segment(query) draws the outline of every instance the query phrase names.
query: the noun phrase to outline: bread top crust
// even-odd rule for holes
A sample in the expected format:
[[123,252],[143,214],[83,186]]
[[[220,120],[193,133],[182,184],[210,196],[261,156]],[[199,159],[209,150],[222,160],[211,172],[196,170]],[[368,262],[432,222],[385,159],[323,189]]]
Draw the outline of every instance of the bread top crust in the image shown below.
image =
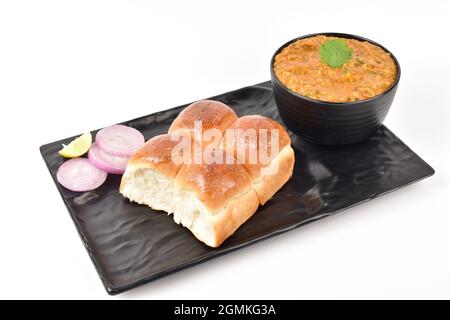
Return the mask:
[[175,179],[175,184],[180,188],[189,190],[195,194],[202,202],[208,210],[215,214],[226,206],[226,202],[240,193],[244,193],[252,190],[252,186],[250,178],[243,165],[236,163],[236,160],[222,150],[215,148],[208,148],[202,151],[204,155],[208,153],[217,159],[223,159],[222,163],[213,162],[208,164],[204,156],[202,163],[192,161],[192,163],[183,165],[179,171]]
[[[277,156],[282,149],[291,144],[291,140],[285,128],[277,122],[264,116],[256,115],[249,115],[238,118],[228,129],[233,130],[227,130],[221,142],[221,147],[240,161],[249,172],[252,177],[257,177],[260,173],[260,168],[265,166]],[[277,134],[275,137],[278,144],[278,150],[272,143],[272,129]],[[256,155],[256,159],[251,158],[251,154]],[[268,157],[262,159],[261,154]],[[265,128],[265,132],[260,130]],[[254,135],[251,134],[253,129]]]
[[174,162],[172,158],[172,153],[177,145],[179,145],[181,137],[167,134],[163,134],[154,137],[147,141],[142,148],[135,153],[131,158],[128,165],[148,167],[157,170],[170,178],[175,178],[182,164]]
[[201,121],[202,129],[202,135],[206,130],[213,129],[218,129],[221,133],[237,119],[237,116],[231,108],[221,102],[210,100],[201,100],[190,105],[183,110],[172,123],[168,132],[172,133],[176,130],[187,130],[193,139],[195,139],[193,132],[194,130],[195,121]]

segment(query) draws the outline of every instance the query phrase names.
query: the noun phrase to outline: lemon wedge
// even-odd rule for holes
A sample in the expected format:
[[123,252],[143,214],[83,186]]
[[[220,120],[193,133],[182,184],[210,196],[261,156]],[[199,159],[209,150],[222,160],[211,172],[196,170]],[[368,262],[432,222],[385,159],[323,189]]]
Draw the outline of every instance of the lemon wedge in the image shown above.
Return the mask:
[[92,143],[92,136],[90,132],[87,132],[82,135],[71,142],[67,145],[63,145],[63,147],[59,152],[60,155],[67,158],[74,158],[79,157],[86,153],[90,148]]

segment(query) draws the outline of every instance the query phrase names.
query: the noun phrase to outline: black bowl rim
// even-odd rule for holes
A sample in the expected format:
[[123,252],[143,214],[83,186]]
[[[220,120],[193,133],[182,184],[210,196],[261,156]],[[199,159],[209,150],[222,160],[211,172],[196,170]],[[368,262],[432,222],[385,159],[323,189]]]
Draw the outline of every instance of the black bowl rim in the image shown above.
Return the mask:
[[[352,34],[345,33],[331,32],[322,32],[318,33],[314,33],[301,36],[288,41],[278,48],[272,56],[270,64],[270,71],[273,79],[275,79],[280,86],[291,94],[299,98],[304,99],[310,102],[333,106],[352,106],[376,100],[388,94],[396,88],[399,82],[401,74],[401,70],[400,65],[396,57],[387,49],[385,47],[374,41],[364,37]],[[282,49],[294,42],[301,39],[304,39],[321,35],[338,37],[357,40],[362,41],[366,41],[379,47],[391,56],[395,63],[397,68],[397,75],[395,80],[389,89],[380,94],[368,99],[349,102],[331,102],[319,100],[311,98],[301,95],[285,86],[281,80],[277,77],[273,69],[275,57],[280,53]]]

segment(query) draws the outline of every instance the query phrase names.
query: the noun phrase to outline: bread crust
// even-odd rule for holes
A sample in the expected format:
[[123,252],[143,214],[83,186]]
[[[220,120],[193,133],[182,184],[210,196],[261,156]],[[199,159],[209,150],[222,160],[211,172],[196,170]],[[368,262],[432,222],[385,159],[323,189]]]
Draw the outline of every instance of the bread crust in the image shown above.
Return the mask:
[[[261,174],[256,178],[252,179],[254,188],[259,198],[260,204],[263,205],[274,196],[277,191],[291,178],[295,161],[295,156],[294,151],[289,144],[276,156],[268,166],[261,168]],[[265,176],[264,171],[271,173],[266,175]]]
[[[213,216],[211,216],[211,220],[214,232],[214,236],[213,241],[206,244],[212,247],[218,247],[257,211],[259,204],[259,200],[255,190],[250,187],[247,192],[235,197],[228,201],[224,210]],[[196,236],[200,241],[204,241]]]
[[[262,206],[288,181],[292,174],[295,157],[294,153],[290,145],[291,140],[285,128],[275,121],[266,117],[258,115],[249,115],[237,119],[228,129],[234,129],[226,132],[220,146],[243,163],[251,178],[255,189],[259,197]],[[278,146],[272,145],[271,134],[271,130],[276,130]],[[247,130],[256,130],[257,133],[255,137],[245,134]],[[256,155],[256,161],[250,162],[251,158],[251,154]],[[260,157],[261,153],[268,156],[266,158]],[[266,129],[265,133],[261,134],[261,129]],[[261,139],[264,139],[266,143],[261,143]]]
[[[209,137],[204,136],[204,133],[209,130],[211,134],[211,129],[218,129],[220,136],[237,118],[237,116],[233,110],[228,106],[218,101],[208,100],[202,100],[191,104],[182,111],[172,123],[168,131],[170,133],[178,132],[182,130],[187,131],[194,141],[204,147],[205,147],[213,143]],[[195,121],[201,121],[202,131],[201,129],[202,139],[198,139],[194,132]],[[213,146],[217,146],[220,140]]]
[[144,166],[158,171],[170,178],[175,178],[181,166],[181,163],[175,163],[172,159],[172,153],[174,149],[180,142],[180,137],[175,136],[168,134],[163,134],[154,137],[147,141],[142,148],[135,153],[130,159],[128,165],[135,166]]
[[248,174],[243,165],[236,163],[235,158],[229,160],[234,163],[228,164],[225,157],[229,156],[221,149],[208,149],[214,157],[216,155],[218,160],[223,159],[223,163],[206,163],[206,159],[202,159],[201,163],[196,163],[193,161],[189,164],[184,164],[180,169],[175,179],[175,184],[178,188],[189,190],[195,194],[202,202],[208,210],[215,214],[227,205],[228,200],[252,188],[252,183]]

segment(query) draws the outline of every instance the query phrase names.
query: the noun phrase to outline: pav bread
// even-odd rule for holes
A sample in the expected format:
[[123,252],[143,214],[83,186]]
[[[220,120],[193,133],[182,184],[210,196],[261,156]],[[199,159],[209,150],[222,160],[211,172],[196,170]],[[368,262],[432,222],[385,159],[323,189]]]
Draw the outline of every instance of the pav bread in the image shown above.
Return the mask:
[[[200,100],[186,107],[172,123],[168,131],[170,133],[180,132],[183,130],[187,131],[195,142],[199,144],[203,148],[209,146],[216,147],[220,141],[223,133],[237,118],[237,116],[233,110],[228,106],[218,101],[208,100]],[[195,130],[197,125],[197,130]]]
[[144,204],[156,210],[162,210],[173,214],[172,206],[174,197],[173,192],[174,184],[174,180],[182,164],[172,161],[172,152],[179,142],[173,136],[166,134],[153,137],[145,143],[143,147],[132,156],[122,177],[119,192],[130,200],[140,204]]
[[259,197],[260,204],[263,205],[288,181],[292,174],[295,160],[294,152],[291,146],[291,140],[285,129],[277,122],[266,117],[258,115],[251,115],[241,117],[232,124],[221,142],[221,147],[236,158],[243,164],[249,173],[252,180],[253,186]]
[[[172,162],[170,155],[177,143],[173,136],[167,134],[154,137],[147,142],[142,149],[131,158],[121,181],[120,192],[132,201],[149,206],[154,209],[165,211],[169,214],[173,214],[175,222],[188,228],[200,240],[212,247],[217,247],[228,237],[256,211],[259,205],[259,199],[252,185],[250,177],[242,164],[235,162],[231,164],[223,163],[203,163],[197,164],[193,161],[189,164],[177,165]],[[211,153],[220,153],[220,157],[227,157],[222,149],[211,149]]]
[[[130,159],[120,185],[120,193],[131,201],[173,214],[174,221],[188,228],[196,238],[211,247],[218,247],[255,213],[259,204],[263,204],[279,190],[292,174],[294,159],[294,154],[290,144],[290,139],[284,128],[276,122],[267,118],[258,116],[248,116],[240,118],[226,105],[213,101],[199,101],[184,109],[174,121],[169,129],[169,133],[153,137],[137,152]],[[235,148],[231,142],[239,140],[242,136],[227,133],[232,128],[237,129],[253,128],[257,131],[261,129],[269,130],[276,129],[280,132],[276,142],[281,147],[275,148],[270,144],[261,148],[266,151],[276,150],[267,161],[253,164],[245,163],[242,152],[250,152],[262,144],[264,138],[253,143],[244,144],[244,148]],[[209,129],[216,128],[221,134],[220,140],[205,146],[204,136],[196,134],[192,123],[196,120],[202,121],[204,134]],[[180,143],[187,140],[193,143],[186,146]]]

